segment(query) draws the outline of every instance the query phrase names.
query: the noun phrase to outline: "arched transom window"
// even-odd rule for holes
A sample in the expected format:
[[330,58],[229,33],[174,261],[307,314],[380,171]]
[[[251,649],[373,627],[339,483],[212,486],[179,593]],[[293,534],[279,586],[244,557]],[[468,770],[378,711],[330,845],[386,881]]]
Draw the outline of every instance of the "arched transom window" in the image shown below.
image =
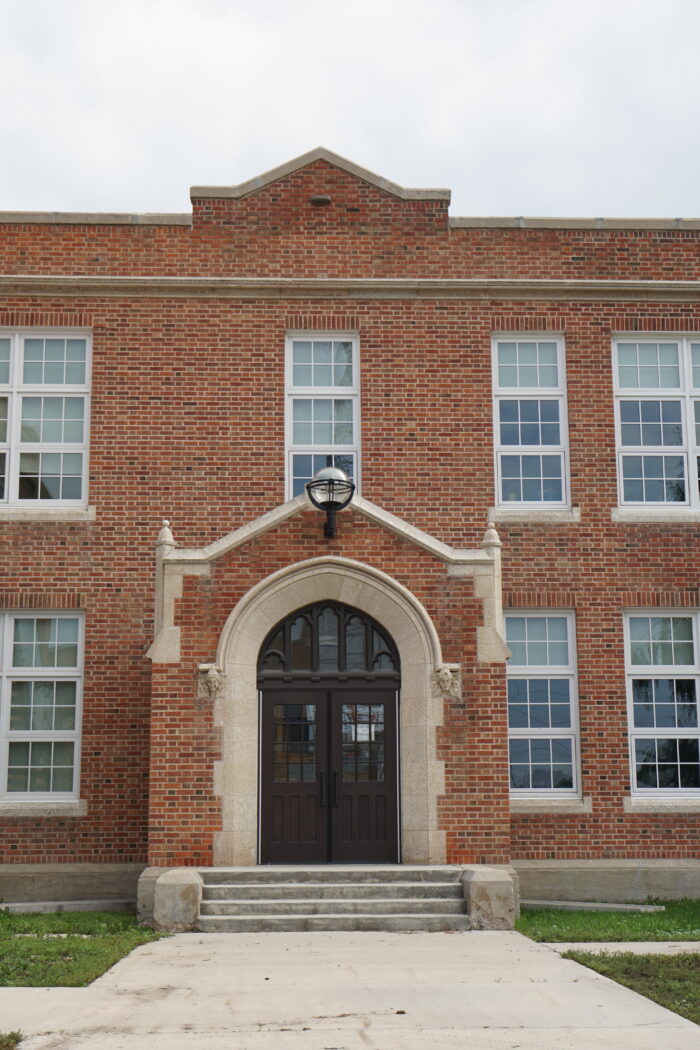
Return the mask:
[[297,611],[275,626],[265,640],[261,648],[258,667],[259,676],[265,678],[341,675],[349,677],[380,677],[396,680],[399,672],[399,658],[395,645],[386,632],[370,617],[354,608],[335,602],[313,604]]

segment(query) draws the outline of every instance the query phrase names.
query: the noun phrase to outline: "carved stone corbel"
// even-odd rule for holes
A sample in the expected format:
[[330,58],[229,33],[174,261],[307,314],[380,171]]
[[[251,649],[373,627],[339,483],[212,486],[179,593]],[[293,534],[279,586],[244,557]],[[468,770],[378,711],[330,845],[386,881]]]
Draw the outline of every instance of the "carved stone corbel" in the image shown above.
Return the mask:
[[200,664],[198,668],[198,698],[215,700],[220,694],[224,685],[224,676],[221,667],[215,664]]
[[462,696],[461,666],[458,664],[440,664],[433,673],[433,691],[434,695],[441,698],[459,700]]

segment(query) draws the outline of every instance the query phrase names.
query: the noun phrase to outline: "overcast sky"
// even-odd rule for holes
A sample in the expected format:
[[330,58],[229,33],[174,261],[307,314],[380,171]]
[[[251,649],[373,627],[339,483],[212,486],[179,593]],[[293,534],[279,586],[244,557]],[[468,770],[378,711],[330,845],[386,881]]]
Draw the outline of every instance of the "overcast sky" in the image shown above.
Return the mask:
[[0,0],[0,144],[0,210],[189,211],[189,185],[234,185],[321,144],[406,187],[450,187],[452,215],[700,216],[700,0]]

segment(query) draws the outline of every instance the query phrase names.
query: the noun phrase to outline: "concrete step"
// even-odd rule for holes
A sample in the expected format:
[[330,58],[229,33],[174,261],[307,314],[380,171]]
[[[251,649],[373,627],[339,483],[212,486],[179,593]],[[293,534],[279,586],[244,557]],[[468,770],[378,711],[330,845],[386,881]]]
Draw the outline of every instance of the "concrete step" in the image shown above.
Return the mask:
[[434,932],[463,931],[471,928],[467,915],[414,915],[410,914],[378,915],[360,913],[351,915],[340,914],[284,916],[257,915],[239,916],[200,916],[198,926],[200,932],[258,933],[269,932],[297,932],[368,931],[401,932],[419,931]]
[[363,931],[449,931],[470,929],[463,896],[461,868],[388,865],[332,865],[328,866],[269,866],[202,869],[203,891],[198,928],[202,931],[222,932]]
[[262,865],[247,867],[215,868],[198,869],[205,884],[243,883],[362,882],[390,883],[395,882],[450,882],[457,883],[461,881],[462,869],[456,866],[428,867],[396,865],[377,865],[283,866]]
[[244,883],[234,882],[218,884],[206,883],[203,888],[204,900],[251,900],[262,898],[266,900],[362,898],[377,899],[406,899],[429,898],[463,899],[463,890],[459,882],[344,882],[307,882],[294,883]]
[[284,901],[260,899],[243,901],[233,899],[201,902],[200,916],[288,916],[321,915],[329,916],[362,915],[387,916],[399,915],[446,916],[465,915],[465,901],[441,899],[380,899],[374,900],[363,898],[336,900],[302,899]]

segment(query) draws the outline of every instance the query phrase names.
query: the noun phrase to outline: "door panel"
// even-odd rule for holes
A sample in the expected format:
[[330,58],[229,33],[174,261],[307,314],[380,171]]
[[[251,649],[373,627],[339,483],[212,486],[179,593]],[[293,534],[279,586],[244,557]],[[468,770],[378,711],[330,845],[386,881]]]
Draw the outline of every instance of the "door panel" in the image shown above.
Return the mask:
[[327,710],[324,696],[280,692],[264,693],[261,724],[261,805],[262,843],[261,859],[263,863],[325,863],[327,858],[327,820],[324,815],[326,807],[321,805],[321,770],[326,762]]
[[261,863],[390,863],[398,861],[398,797],[396,747],[396,692],[392,689],[303,688],[278,686],[262,693],[261,736]]
[[389,690],[363,690],[344,693],[334,692],[330,697],[331,769],[334,782],[332,829],[332,860],[339,863],[392,863],[398,860],[396,736],[396,693]]

